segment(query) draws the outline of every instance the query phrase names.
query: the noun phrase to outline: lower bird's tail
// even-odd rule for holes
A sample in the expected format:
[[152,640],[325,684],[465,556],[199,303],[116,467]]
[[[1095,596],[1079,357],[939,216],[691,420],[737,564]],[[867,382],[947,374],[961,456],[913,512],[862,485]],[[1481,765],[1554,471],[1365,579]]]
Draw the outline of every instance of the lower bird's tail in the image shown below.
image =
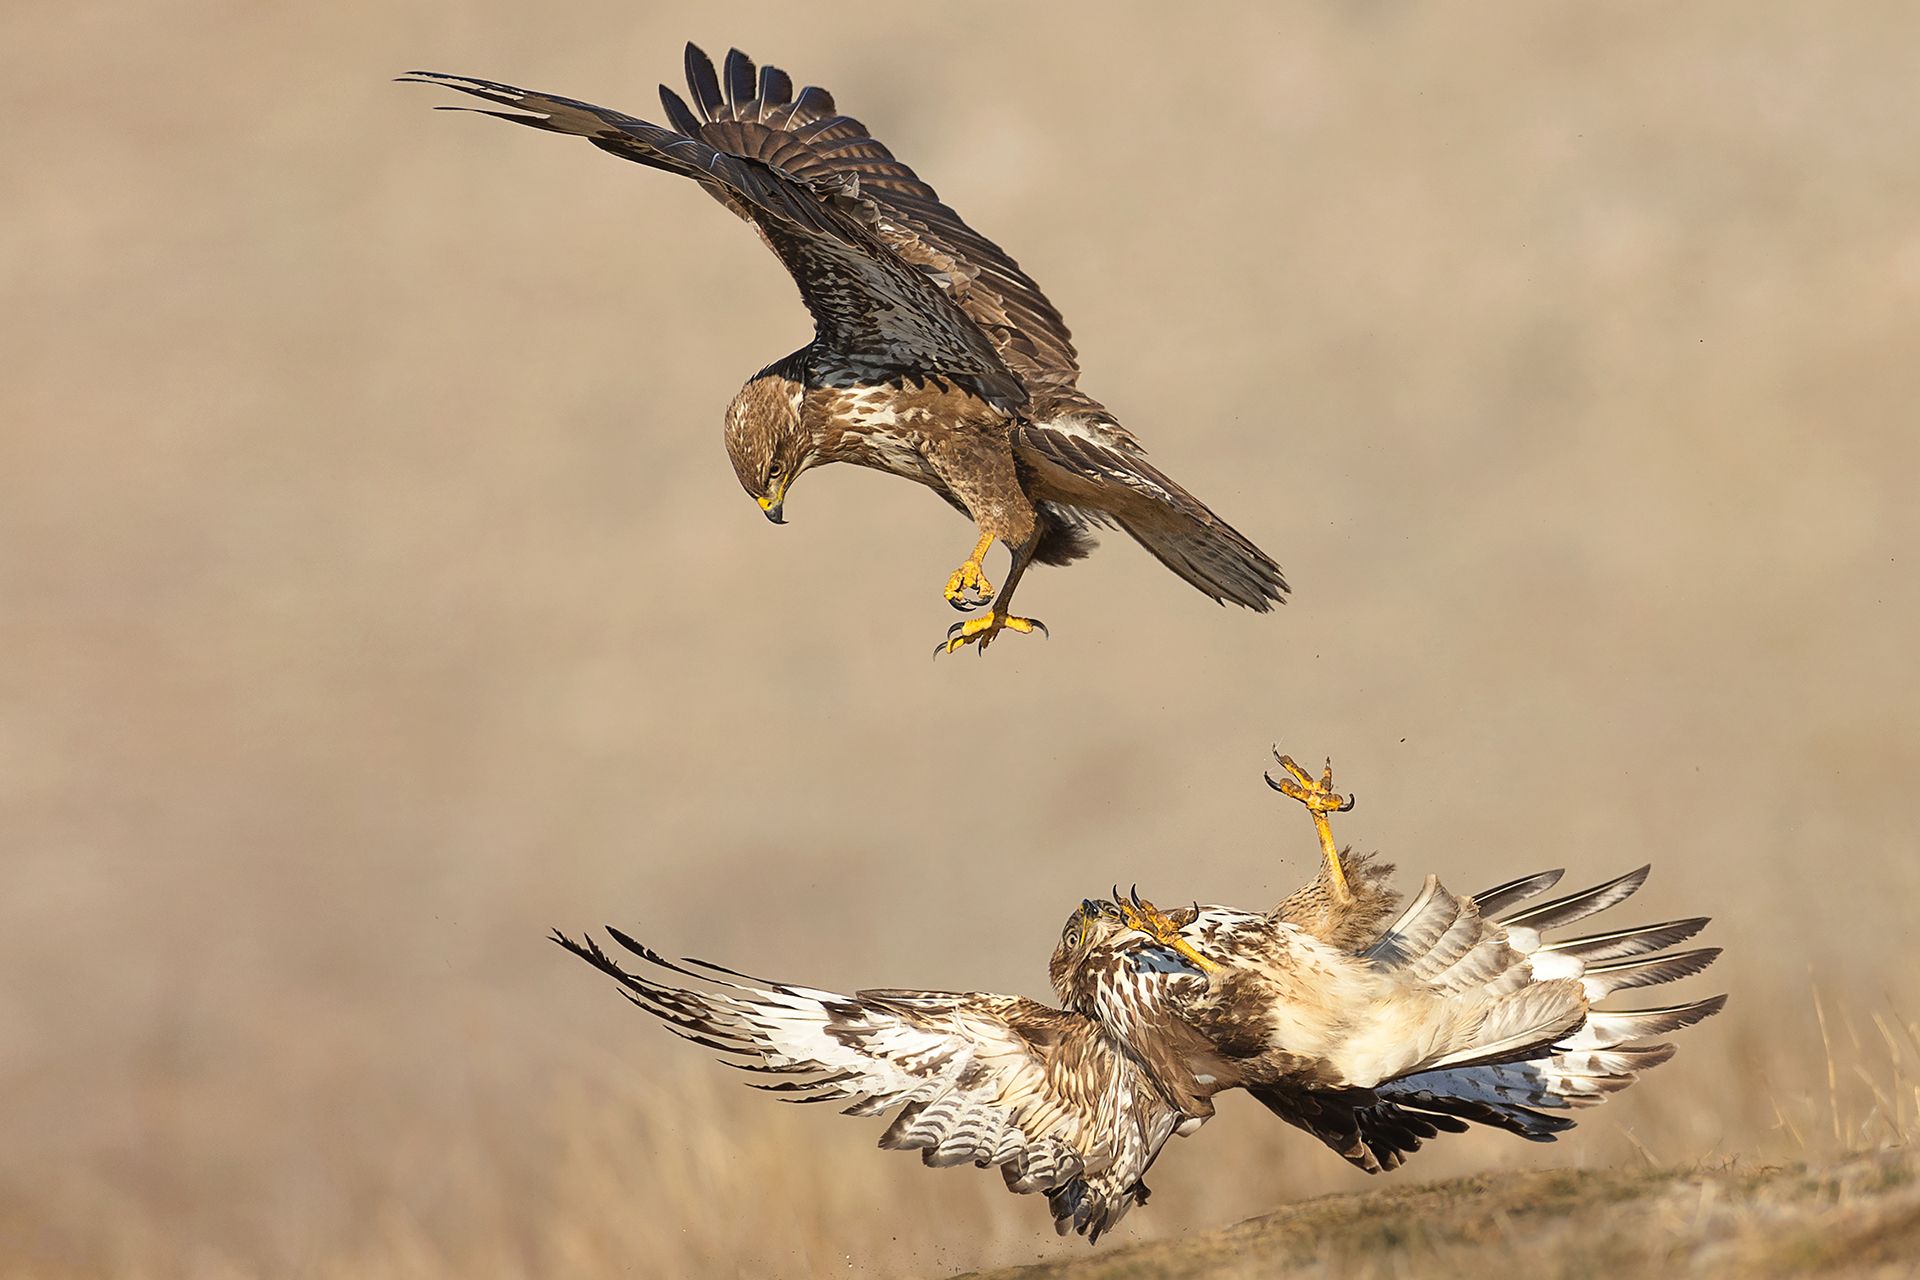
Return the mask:
[[1471,1012],[1454,1035],[1414,1069],[1370,1088],[1327,1094],[1315,1101],[1307,1123],[1297,1119],[1303,1099],[1295,1092],[1261,1100],[1369,1172],[1397,1167],[1422,1139],[1482,1123],[1536,1141],[1550,1141],[1576,1123],[1569,1112],[1600,1103],[1674,1055],[1673,1045],[1649,1040],[1690,1026],[1720,1011],[1725,995],[1643,1010],[1613,1010],[1594,1007],[1613,993],[1671,982],[1701,972],[1721,954],[1718,948],[1671,951],[1709,923],[1705,918],[1690,918],[1551,942],[1542,935],[1620,903],[1644,883],[1650,869],[1644,866],[1604,884],[1529,907],[1520,905],[1550,889],[1562,875],[1557,870],[1513,881],[1470,898],[1456,897],[1430,877],[1419,896],[1365,954],[1380,963],[1407,971],[1437,996]]

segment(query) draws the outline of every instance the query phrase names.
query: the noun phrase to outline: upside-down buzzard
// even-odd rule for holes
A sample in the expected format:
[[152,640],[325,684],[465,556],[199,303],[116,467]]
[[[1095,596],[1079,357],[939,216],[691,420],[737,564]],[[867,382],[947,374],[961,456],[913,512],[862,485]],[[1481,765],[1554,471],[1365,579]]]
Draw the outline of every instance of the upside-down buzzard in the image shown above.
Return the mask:
[[[1551,941],[1544,935],[1617,905],[1645,882],[1647,866],[1590,889],[1524,907],[1559,881],[1560,870],[1527,876],[1467,898],[1448,892],[1432,875],[1405,909],[1385,882],[1393,869],[1362,856],[1342,867],[1329,839],[1319,878],[1266,913],[1201,905],[1164,914],[1133,892],[1084,902],[1070,915],[1049,967],[1060,1008],[1016,996],[874,989],[845,995],[751,977],[699,961],[672,962],[615,929],[614,940],[670,977],[626,970],[591,940],[555,939],[620,981],[631,1001],[686,1039],[729,1056],[730,1064],[777,1078],[760,1086],[791,1102],[839,1101],[850,1115],[894,1113],[880,1146],[919,1150],[927,1165],[998,1166],[1011,1191],[1045,1193],[1057,1230],[1097,1238],[1149,1194],[1143,1178],[1170,1137],[1190,1135],[1215,1113],[1214,1095],[1238,1087],[1366,1172],[1395,1168],[1426,1139],[1481,1123],[1542,1142],[1573,1126],[1570,1110],[1597,1104],[1673,1054],[1670,1044],[1647,1042],[1718,1012],[1724,996],[1638,1011],[1598,1008],[1608,995],[1698,974],[1720,954],[1717,948],[1671,951],[1707,924],[1702,917]],[[1319,822],[1344,806],[1326,774],[1317,782],[1284,760]]]

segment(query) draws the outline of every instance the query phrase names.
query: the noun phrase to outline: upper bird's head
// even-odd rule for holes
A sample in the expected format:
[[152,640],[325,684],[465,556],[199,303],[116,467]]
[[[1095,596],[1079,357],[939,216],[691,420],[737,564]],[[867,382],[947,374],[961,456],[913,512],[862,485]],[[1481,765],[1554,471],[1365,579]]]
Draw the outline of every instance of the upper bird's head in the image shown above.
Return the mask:
[[727,408],[725,431],[726,449],[740,483],[772,523],[783,523],[783,507],[785,495],[797,475],[817,461],[812,434],[804,428],[802,419],[803,383],[775,364],[748,381]]

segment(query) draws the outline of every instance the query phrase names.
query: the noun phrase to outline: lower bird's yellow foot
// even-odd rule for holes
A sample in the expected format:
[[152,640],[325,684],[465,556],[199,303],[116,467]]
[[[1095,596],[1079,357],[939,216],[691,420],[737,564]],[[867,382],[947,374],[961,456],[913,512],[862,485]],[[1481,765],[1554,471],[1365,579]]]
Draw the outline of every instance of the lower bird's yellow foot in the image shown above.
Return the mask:
[[1123,898],[1115,889],[1113,898],[1122,920],[1129,928],[1145,934],[1156,942],[1170,948],[1206,972],[1217,971],[1221,966],[1200,953],[1180,933],[1173,920],[1150,902],[1140,898],[1136,888]]
[[1343,797],[1334,790],[1330,760],[1318,780],[1289,756],[1276,753],[1276,761],[1289,776],[1276,779],[1269,773],[1266,780],[1271,787],[1301,802],[1315,815],[1349,811],[1355,802],[1351,797]]
[[1043,635],[1049,634],[1044,624],[1037,620],[1008,614],[995,610],[986,616],[955,624],[949,628],[946,640],[936,647],[935,654],[952,653],[969,644],[977,644],[981,652],[1005,629],[1027,634],[1037,630]]
[[954,608],[963,611],[970,611],[990,603],[995,593],[995,587],[985,576],[981,565],[977,559],[969,559],[950,576],[945,589],[945,597]]
[[1355,805],[1352,796],[1343,797],[1334,790],[1330,759],[1318,779],[1291,758],[1276,751],[1274,757],[1287,776],[1276,778],[1270,773],[1265,776],[1268,786],[1306,805],[1314,822],[1331,881],[1337,894],[1344,900],[1351,894],[1330,829],[1328,814],[1348,811]]

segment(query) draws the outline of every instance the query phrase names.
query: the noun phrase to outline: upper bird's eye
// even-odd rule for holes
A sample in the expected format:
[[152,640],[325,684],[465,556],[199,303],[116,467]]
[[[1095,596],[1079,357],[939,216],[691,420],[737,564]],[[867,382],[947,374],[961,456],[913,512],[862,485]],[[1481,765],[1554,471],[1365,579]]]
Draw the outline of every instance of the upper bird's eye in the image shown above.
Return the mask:
[[769,464],[767,475],[769,481],[777,479],[781,477],[783,469],[779,463],[774,462]]

